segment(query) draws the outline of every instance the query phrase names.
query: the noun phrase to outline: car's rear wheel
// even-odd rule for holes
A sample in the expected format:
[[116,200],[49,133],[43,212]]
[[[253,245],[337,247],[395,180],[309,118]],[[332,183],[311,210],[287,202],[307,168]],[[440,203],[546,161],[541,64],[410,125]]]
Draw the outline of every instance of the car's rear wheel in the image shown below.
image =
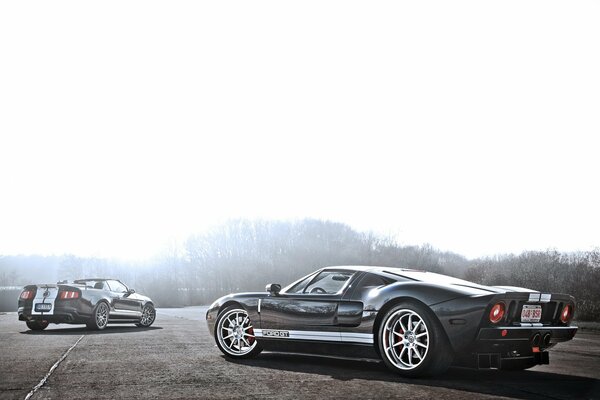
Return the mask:
[[250,358],[259,354],[263,350],[255,339],[253,326],[246,311],[238,306],[232,306],[225,309],[218,315],[215,327],[215,338],[218,348],[227,356],[233,358]]
[[142,314],[140,321],[137,325],[139,327],[148,327],[152,325],[155,320],[156,316],[156,311],[153,305],[151,304],[146,304],[143,309]]
[[415,302],[403,302],[392,307],[385,315],[379,328],[378,337],[378,346],[384,363],[391,369],[404,376],[418,377],[435,375],[444,372],[451,364],[453,357],[449,342],[439,322],[433,313],[425,306]]
[[106,302],[102,301],[97,304],[92,313],[92,316],[86,325],[88,329],[95,330],[101,330],[105,329],[108,323],[110,310],[109,306]]
[[39,331],[43,330],[47,328],[49,324],[49,322],[44,320],[41,321],[37,320],[34,320],[30,321],[26,321],[26,324],[29,329]]

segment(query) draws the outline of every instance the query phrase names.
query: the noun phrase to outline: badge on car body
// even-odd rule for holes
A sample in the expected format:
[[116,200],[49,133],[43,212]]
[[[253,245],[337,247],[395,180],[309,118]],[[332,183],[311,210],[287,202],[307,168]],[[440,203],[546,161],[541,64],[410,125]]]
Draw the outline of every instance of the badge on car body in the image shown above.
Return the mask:
[[263,328],[262,333],[264,337],[275,337],[288,338],[289,336],[289,331],[277,330],[270,330],[264,329]]

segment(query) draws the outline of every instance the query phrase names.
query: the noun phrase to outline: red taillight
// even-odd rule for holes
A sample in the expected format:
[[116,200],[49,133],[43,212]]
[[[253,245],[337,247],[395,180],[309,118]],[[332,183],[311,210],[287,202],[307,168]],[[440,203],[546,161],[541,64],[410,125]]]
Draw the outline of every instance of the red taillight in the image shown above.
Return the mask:
[[33,299],[35,291],[30,289],[25,289],[27,290],[23,290],[20,296],[20,299],[25,300]]
[[565,306],[564,307],[560,315],[560,321],[565,324],[569,323],[573,315],[573,307],[569,304]]
[[499,322],[503,319],[505,312],[505,307],[504,303],[496,303],[492,308],[489,315],[489,319],[491,323],[495,324]]
[[75,299],[79,298],[79,292],[77,291],[63,291],[59,292],[59,299],[63,299],[66,300],[71,299]]

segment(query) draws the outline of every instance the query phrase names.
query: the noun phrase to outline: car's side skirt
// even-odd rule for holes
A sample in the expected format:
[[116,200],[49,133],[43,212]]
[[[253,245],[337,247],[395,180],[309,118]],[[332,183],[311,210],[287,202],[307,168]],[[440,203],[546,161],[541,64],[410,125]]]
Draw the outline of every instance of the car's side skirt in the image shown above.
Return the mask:
[[108,323],[113,324],[119,324],[124,323],[122,324],[129,323],[138,323],[139,321],[139,319],[117,319],[109,318],[109,319]]
[[347,357],[355,359],[380,359],[374,344],[352,343],[347,343],[336,341],[305,340],[289,339],[285,340],[268,338],[263,338],[258,339],[261,346],[265,351],[314,355],[324,356]]
[[140,319],[142,314],[140,314],[142,313],[137,311],[123,310],[120,310],[116,311],[111,311],[109,317],[111,319]]

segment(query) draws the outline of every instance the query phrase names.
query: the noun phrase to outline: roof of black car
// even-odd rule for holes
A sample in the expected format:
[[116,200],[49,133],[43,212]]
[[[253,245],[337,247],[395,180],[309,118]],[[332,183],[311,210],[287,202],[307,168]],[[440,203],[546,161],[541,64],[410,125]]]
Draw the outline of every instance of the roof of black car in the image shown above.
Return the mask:
[[384,272],[385,270],[400,271],[423,272],[427,271],[421,271],[413,269],[405,268],[390,267],[380,266],[374,266],[352,265],[341,265],[339,266],[329,266],[322,269],[327,270],[335,270],[340,269],[356,271],[367,271]]
[[375,273],[386,276],[393,275],[416,281],[424,281],[434,283],[439,283],[448,284],[448,283],[468,285],[473,285],[473,283],[467,281],[442,274],[421,270],[404,268],[377,266],[333,266],[324,268],[322,270],[340,270],[361,271]]

